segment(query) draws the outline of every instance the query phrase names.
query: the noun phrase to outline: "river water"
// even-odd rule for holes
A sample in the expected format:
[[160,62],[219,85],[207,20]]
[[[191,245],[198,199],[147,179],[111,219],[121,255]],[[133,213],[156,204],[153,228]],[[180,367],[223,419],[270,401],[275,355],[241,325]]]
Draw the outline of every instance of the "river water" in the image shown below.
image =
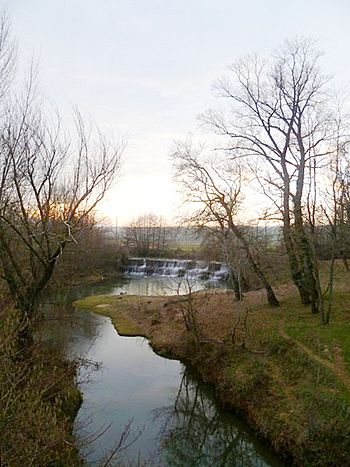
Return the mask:
[[[65,349],[66,354],[73,358],[81,356],[92,363],[82,367],[79,374],[80,385],[84,400],[76,419],[75,431],[82,444],[81,451],[90,466],[97,466],[106,455],[117,446],[127,427],[128,435],[124,441],[122,450],[113,465],[131,466],[135,465],[180,467],[205,466],[278,466],[282,465],[263,443],[256,438],[244,424],[231,414],[220,409],[210,388],[200,382],[199,378],[188,372],[180,362],[163,358],[155,354],[144,338],[128,338],[119,336],[109,318],[73,309],[72,300],[90,295],[104,293],[120,294],[127,293],[147,295],[172,294],[178,286],[172,278],[151,278],[120,279],[94,285],[74,287],[51,296],[47,304],[50,308],[51,319],[48,323],[52,344]],[[196,282],[192,288],[199,289],[204,287],[206,283]],[[59,313],[59,321],[55,321],[55,313]]]

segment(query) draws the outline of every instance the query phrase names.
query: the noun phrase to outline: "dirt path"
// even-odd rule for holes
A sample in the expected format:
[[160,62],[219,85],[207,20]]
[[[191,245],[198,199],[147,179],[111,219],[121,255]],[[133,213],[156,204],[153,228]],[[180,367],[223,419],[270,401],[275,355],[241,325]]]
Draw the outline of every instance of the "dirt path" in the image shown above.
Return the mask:
[[300,350],[307,354],[310,358],[318,363],[331,370],[341,381],[350,392],[350,376],[345,366],[342,358],[340,354],[340,349],[337,349],[336,356],[336,364],[324,359],[316,354],[309,348],[299,341],[293,338],[286,333],[285,328],[285,323],[282,319],[278,324],[278,328],[280,336],[286,340],[294,342]]

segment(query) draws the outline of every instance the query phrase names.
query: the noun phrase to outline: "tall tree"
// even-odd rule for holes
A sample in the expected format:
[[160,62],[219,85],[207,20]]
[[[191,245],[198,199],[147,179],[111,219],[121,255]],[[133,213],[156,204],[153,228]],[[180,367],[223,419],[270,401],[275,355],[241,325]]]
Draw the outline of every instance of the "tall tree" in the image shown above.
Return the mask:
[[227,146],[231,157],[244,155],[259,162],[258,172],[261,184],[280,214],[283,224],[283,233],[293,280],[299,291],[302,303],[311,304],[313,313],[322,309],[322,298],[317,263],[306,217],[306,205],[312,180],[324,157],[330,153],[329,142],[332,130],[331,125],[332,118],[327,109],[326,86],[328,79],[322,75],[319,66],[320,55],[310,40],[295,40],[286,42],[269,61],[259,60],[256,56],[236,61],[230,68],[233,76],[232,80],[221,80],[216,84],[220,94],[232,104],[230,114],[234,118],[226,118],[222,112],[209,111],[202,116],[203,121],[218,134],[229,137],[230,141]]

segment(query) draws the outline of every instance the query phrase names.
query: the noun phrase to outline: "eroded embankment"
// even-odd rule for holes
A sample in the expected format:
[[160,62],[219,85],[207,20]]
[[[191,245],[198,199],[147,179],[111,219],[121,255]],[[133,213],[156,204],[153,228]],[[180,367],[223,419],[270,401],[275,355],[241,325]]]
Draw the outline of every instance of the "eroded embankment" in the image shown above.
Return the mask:
[[[226,408],[239,412],[260,435],[269,442],[275,451],[296,465],[347,465],[350,454],[350,398],[348,365],[347,356],[349,329],[348,317],[340,311],[331,328],[320,327],[318,320],[307,309],[297,305],[295,293],[290,286],[281,286],[278,291],[283,305],[276,311],[264,306],[264,298],[261,292],[253,292],[246,295],[244,304],[235,302],[231,292],[220,290],[196,292],[190,296],[172,297],[100,296],[89,297],[75,302],[77,306],[110,317],[120,335],[147,337],[154,350],[161,355],[178,359],[196,368],[205,382],[213,384],[219,399]],[[195,328],[191,331],[186,328],[185,322]]]

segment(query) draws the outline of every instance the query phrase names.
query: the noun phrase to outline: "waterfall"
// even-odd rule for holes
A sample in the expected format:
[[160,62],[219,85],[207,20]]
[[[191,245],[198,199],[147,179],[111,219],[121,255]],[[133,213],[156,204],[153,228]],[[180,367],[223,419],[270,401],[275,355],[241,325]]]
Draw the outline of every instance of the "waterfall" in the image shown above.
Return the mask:
[[124,267],[124,274],[130,276],[156,276],[179,277],[187,277],[191,279],[200,279],[216,281],[227,279],[229,274],[227,266],[223,263],[212,261],[209,262],[205,261],[183,260],[177,259],[152,258],[129,258],[129,264]]

